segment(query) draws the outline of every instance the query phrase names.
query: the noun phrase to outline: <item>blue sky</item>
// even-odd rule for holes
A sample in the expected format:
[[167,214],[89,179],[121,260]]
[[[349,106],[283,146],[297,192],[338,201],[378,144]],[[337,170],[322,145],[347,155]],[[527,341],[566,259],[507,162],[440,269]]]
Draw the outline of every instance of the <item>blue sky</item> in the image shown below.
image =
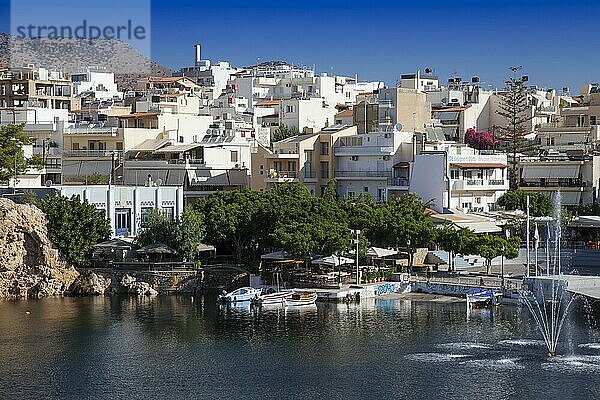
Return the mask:
[[[600,36],[597,32],[600,1],[502,1],[490,0],[418,1],[341,2],[308,0],[294,4],[261,0],[238,2],[183,0],[178,1],[154,0],[152,4],[152,58],[167,67],[176,68],[193,64],[193,43],[200,42],[203,47],[203,58],[229,61],[236,65],[254,64],[256,60],[281,59],[309,66],[316,65],[317,71],[351,75],[358,74],[360,79],[381,80],[392,85],[401,74],[430,67],[443,79],[456,73],[464,79],[477,74],[486,84],[499,85],[507,77],[509,65],[523,65],[533,84],[556,87],[569,86],[576,93],[581,83],[600,81],[600,71],[594,67],[600,63]],[[0,0],[0,31],[8,30],[7,0]]]

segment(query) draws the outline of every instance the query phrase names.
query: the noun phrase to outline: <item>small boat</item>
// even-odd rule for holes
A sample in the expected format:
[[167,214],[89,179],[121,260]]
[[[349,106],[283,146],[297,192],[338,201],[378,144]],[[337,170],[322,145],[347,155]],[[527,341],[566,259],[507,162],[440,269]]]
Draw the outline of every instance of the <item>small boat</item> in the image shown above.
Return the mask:
[[275,292],[263,294],[252,300],[253,303],[262,305],[273,304],[283,304],[287,299],[291,298],[294,292],[290,291],[279,291]]
[[467,293],[467,307],[476,308],[480,308],[494,306],[499,304],[502,296],[502,292],[497,290],[487,289],[477,289],[471,291]]
[[290,297],[285,300],[285,304],[288,306],[302,306],[315,304],[318,295],[314,292],[294,292],[291,297]]
[[218,300],[222,302],[226,302],[230,303],[239,302],[251,301],[251,300],[259,297],[261,293],[261,289],[258,289],[250,287],[242,287],[231,292],[219,296]]

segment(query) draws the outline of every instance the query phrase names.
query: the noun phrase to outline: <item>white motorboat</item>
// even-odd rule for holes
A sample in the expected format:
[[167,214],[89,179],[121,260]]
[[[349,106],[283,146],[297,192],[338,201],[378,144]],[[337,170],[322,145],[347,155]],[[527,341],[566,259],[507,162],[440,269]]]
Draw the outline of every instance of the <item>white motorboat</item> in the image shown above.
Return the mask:
[[218,301],[231,303],[240,302],[250,301],[253,299],[258,298],[261,294],[261,289],[258,289],[250,287],[243,287],[226,294],[221,295],[218,297]]
[[313,292],[294,292],[291,297],[290,297],[285,300],[285,304],[288,306],[303,306],[315,304],[317,297],[317,293]]

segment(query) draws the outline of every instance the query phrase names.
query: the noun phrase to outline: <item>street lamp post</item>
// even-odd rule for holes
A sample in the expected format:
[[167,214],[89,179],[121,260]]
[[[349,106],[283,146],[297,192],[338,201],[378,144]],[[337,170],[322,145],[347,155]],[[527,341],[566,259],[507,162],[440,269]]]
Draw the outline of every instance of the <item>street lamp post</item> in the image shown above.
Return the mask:
[[355,235],[355,239],[352,239],[356,246],[355,248],[356,266],[356,285],[360,285],[360,279],[359,258],[359,238],[361,231],[358,229],[352,229],[351,232]]

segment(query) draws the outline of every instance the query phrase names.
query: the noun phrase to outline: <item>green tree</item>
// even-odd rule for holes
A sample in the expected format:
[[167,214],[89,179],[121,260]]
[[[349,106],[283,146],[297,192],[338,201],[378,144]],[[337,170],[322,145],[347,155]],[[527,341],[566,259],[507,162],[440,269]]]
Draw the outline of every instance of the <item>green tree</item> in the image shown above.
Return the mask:
[[81,201],[80,197],[75,195],[69,198],[60,195],[56,195],[42,200],[38,203],[40,208],[46,215],[48,232],[53,245],[63,254],[69,263],[81,267],[89,264],[91,252],[94,245],[109,238],[111,233],[111,228],[108,220],[92,205],[85,201]]
[[197,250],[204,237],[204,232],[203,215],[192,208],[187,207],[179,218],[174,221],[170,219],[167,215],[155,209],[149,215],[146,223],[138,235],[136,240],[140,245],[144,246],[155,243],[159,243],[167,245],[177,251],[178,255],[187,261],[191,261],[196,260]]
[[206,241],[210,244],[227,248],[232,252],[238,262],[251,257],[257,250],[263,232],[264,226],[269,224],[261,210],[265,209],[260,205],[264,200],[264,193],[247,190],[214,193],[206,199],[194,204],[194,209],[203,214],[206,231]]
[[506,120],[506,124],[502,126],[496,126],[495,129],[499,131],[500,137],[498,138],[509,155],[509,180],[511,189],[515,189],[519,186],[520,180],[518,164],[518,154],[524,151],[531,150],[532,144],[524,140],[527,133],[525,123],[534,117],[530,112],[529,97],[528,90],[525,77],[517,78],[516,73],[522,67],[510,67],[514,75],[506,81],[506,90],[501,95],[499,110],[495,112]]
[[24,125],[9,125],[0,127],[0,182],[6,183],[16,175],[22,174],[30,168],[41,170],[44,165],[44,161],[41,156],[37,155],[27,158],[24,156],[23,146],[33,144],[34,140],[23,133]]
[[533,216],[546,216],[552,214],[552,203],[550,197],[540,192],[526,192],[521,189],[511,189],[501,196],[497,201],[497,205],[503,207],[507,210],[520,210],[526,213],[527,197],[528,195],[530,199],[530,214]]
[[438,228],[436,232],[436,241],[441,249],[449,253],[449,270],[455,270],[455,266],[453,264],[454,256],[457,254],[467,254],[472,252],[471,245],[474,241],[476,237],[475,233],[469,229],[465,228],[458,228],[454,226],[446,224]]
[[280,124],[278,128],[272,133],[271,137],[271,141],[273,142],[277,142],[285,139],[291,137],[298,135],[300,133],[297,128],[291,128],[283,124]]
[[107,185],[109,180],[108,177],[101,174],[97,172],[94,172],[94,173],[86,177],[86,183],[90,185]]
[[515,236],[508,239],[493,235],[485,234],[486,235],[477,236],[470,246],[473,250],[473,253],[481,256],[485,259],[486,273],[490,274],[492,258],[493,259],[502,255],[508,259],[515,259],[518,255],[518,250],[521,243],[521,239]]
[[425,214],[426,206],[415,194],[409,194],[399,198],[394,198],[382,204],[378,211],[374,216],[377,231],[375,235],[377,242],[397,249],[402,248],[406,248],[409,255],[409,267],[412,272],[414,254],[417,248],[428,246],[435,238],[435,229],[429,216]]

